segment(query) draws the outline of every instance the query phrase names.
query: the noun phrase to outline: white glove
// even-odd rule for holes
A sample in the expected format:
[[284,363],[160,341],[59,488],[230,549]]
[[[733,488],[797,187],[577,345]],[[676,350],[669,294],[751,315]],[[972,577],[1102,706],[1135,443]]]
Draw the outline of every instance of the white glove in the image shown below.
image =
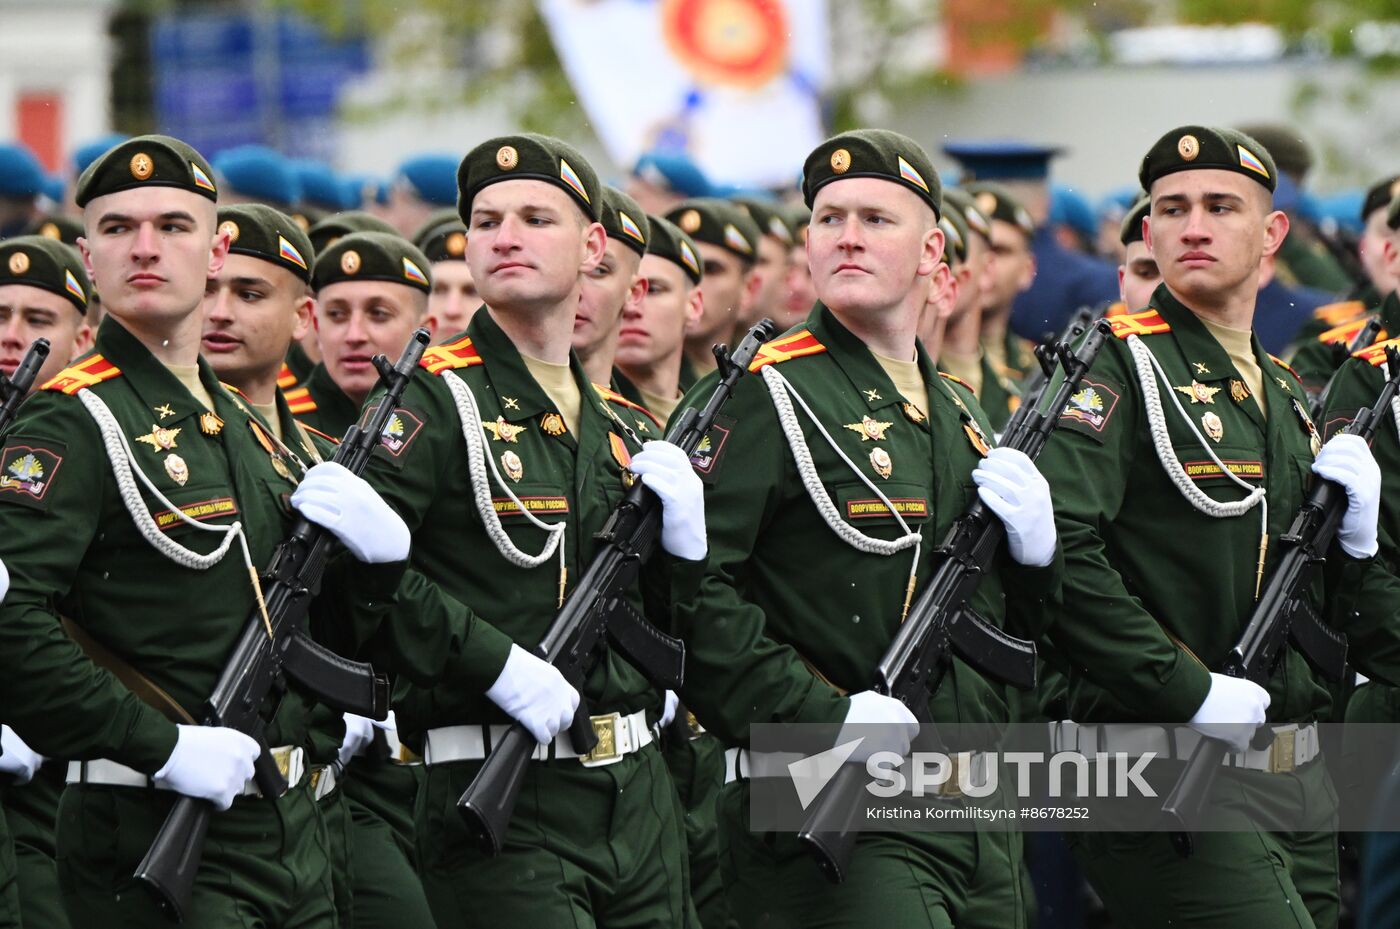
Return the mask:
[[0,600],[3,600],[7,593],[10,583],[10,579],[7,568],[1,560],[0,562]]
[[910,710],[899,700],[870,690],[851,694],[849,708],[837,741],[838,746],[858,737],[864,740],[850,755],[849,761],[863,762],[877,752],[892,751],[904,758],[909,754],[911,742],[919,734],[919,723]]
[[1187,723],[1205,736],[1229,743],[1234,751],[1241,752],[1247,749],[1255,730],[1264,723],[1271,698],[1264,689],[1251,681],[1212,672],[1210,689],[1202,704]]
[[703,560],[707,551],[703,485],[686,455],[677,445],[662,441],[650,441],[633,457],[629,467],[661,500],[663,506],[662,547],[675,557],[693,561]]
[[211,801],[221,810],[227,810],[253,775],[255,761],[259,753],[257,742],[245,734],[229,728],[192,725],[178,725],[178,742],[166,763],[153,777],[157,785],[191,797]]
[[1015,448],[994,447],[971,474],[981,500],[1005,524],[1009,551],[1015,562],[1032,567],[1044,567],[1052,562],[1056,548],[1057,537],[1049,485],[1027,456]]
[[410,545],[410,531],[396,512],[362,479],[335,462],[323,462],[310,469],[291,496],[291,505],[308,519],[330,531],[362,562],[374,564],[400,561],[407,558]]
[[524,726],[542,744],[550,742],[559,732],[568,727],[579,705],[580,695],[551,664],[513,644],[504,667],[497,679],[486,693],[487,697]]
[[658,724],[659,728],[664,729],[672,722],[674,718],[679,705],[679,698],[676,692],[668,689],[664,693],[663,711]]
[[1337,540],[1347,554],[1358,559],[1369,558],[1378,552],[1378,525],[1381,478],[1380,470],[1366,442],[1359,436],[1339,433],[1325,444],[1313,463],[1312,470],[1317,474],[1342,486],[1347,493],[1348,505],[1337,533]]
[[28,784],[45,761],[44,757],[33,751],[10,726],[4,724],[0,729],[0,773],[11,775],[15,784]]
[[346,765],[356,756],[362,753],[373,741],[375,723],[368,718],[348,712],[344,713],[345,735],[338,751],[338,758],[341,765]]

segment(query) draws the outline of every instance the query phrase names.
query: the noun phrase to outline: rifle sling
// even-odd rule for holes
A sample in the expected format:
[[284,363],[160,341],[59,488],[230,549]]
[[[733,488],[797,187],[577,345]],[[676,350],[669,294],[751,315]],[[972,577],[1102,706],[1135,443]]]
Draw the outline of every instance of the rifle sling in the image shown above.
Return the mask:
[[95,639],[80,626],[69,618],[60,616],[59,621],[64,631],[89,659],[112,674],[143,702],[162,713],[172,722],[178,724],[197,724],[196,720],[167,692]]

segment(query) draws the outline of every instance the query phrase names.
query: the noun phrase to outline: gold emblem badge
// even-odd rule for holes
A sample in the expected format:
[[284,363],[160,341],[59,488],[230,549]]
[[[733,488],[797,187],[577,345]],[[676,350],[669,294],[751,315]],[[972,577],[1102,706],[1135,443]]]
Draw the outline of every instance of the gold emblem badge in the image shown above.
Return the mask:
[[[309,219],[304,215],[300,213],[295,213],[292,218],[299,228],[304,232],[310,229],[311,223]],[[327,247],[333,244],[340,237],[337,237],[327,242]]]
[[21,275],[27,272],[30,266],[30,260],[26,252],[20,251],[16,251],[10,257],[8,261],[8,266],[11,273],[17,275]]
[[458,232],[452,232],[445,240],[444,247],[448,255],[455,257],[461,257],[464,253],[466,245],[466,237],[464,233]]
[[39,234],[45,237],[58,240],[61,240],[61,231],[55,223],[51,222],[46,222],[40,227]]
[[852,160],[849,151],[843,148],[839,148],[832,153],[830,163],[832,170],[837,174],[844,174],[851,166]]
[[181,456],[177,454],[172,454],[164,460],[164,467],[169,477],[179,485],[184,486],[189,478],[188,466]]
[[161,419],[167,418],[176,415],[174,409],[168,404],[162,404],[153,408],[154,412],[156,412]]
[[222,431],[224,424],[223,420],[211,411],[206,411],[199,416],[199,424],[202,433],[209,436],[216,436]]
[[1229,384],[1231,396],[1234,401],[1239,403],[1252,396],[1244,383],[1237,379],[1231,379]]
[[884,479],[888,479],[891,476],[893,467],[891,458],[887,451],[879,447],[875,447],[870,453],[869,459],[872,467],[878,475]]
[[1192,362],[1193,366],[1197,374],[1207,375],[1211,373],[1205,363],[1199,362]]
[[152,175],[154,168],[154,163],[150,156],[142,151],[132,156],[129,165],[130,173],[137,180],[144,181]]
[[359,270],[361,266],[361,259],[357,251],[351,249],[343,252],[340,262],[340,266],[343,273],[348,274],[356,274]]
[[237,242],[240,234],[239,226],[232,220],[227,220],[218,226],[218,232],[229,234],[230,244]]
[[880,422],[867,415],[858,423],[844,424],[844,428],[855,432],[861,435],[861,441],[883,441],[887,430],[894,424],[890,422]]
[[520,410],[519,403],[517,398],[503,396],[502,398],[505,408],[507,409]]
[[1215,394],[1219,392],[1221,388],[1207,386],[1193,379],[1189,386],[1178,386],[1173,389],[1190,397],[1192,404],[1198,403],[1213,404]]
[[517,482],[523,478],[523,463],[518,455],[514,451],[506,450],[501,457],[501,463],[505,472],[507,477],[513,481]]
[[1218,443],[1223,437],[1223,422],[1219,416],[1212,411],[1208,411],[1202,417],[1201,421],[1207,435],[1210,439]]
[[922,423],[926,417],[914,404],[906,402],[902,404],[902,409],[907,418],[916,423]]
[[973,447],[982,457],[986,457],[990,450],[990,445],[985,435],[978,425],[974,422],[969,422],[964,424],[964,431]]
[[137,436],[135,440],[148,444],[158,453],[176,448],[176,440],[181,428],[168,429],[152,424],[152,430],[150,434]]
[[1281,377],[1276,377],[1275,379],[1280,388],[1286,392],[1292,394],[1287,381]]
[[998,204],[997,197],[992,193],[988,191],[984,191],[976,195],[975,200],[976,205],[980,211],[990,217],[995,211]]
[[699,230],[702,222],[699,212],[691,208],[680,215],[677,223],[683,231],[693,234]]
[[865,395],[868,402],[875,402],[883,399],[877,389],[867,389],[862,391]]
[[483,422],[483,428],[490,432],[495,440],[510,443],[517,443],[517,436],[525,430],[525,426],[512,424],[506,421],[499,415],[494,422]]
[[1194,135],[1186,134],[1181,137],[1178,142],[1178,152],[1181,158],[1186,161],[1192,161],[1196,159],[1200,152],[1200,145],[1198,140]]
[[565,434],[567,430],[565,423],[562,417],[559,413],[551,412],[543,415],[540,421],[540,428],[548,435],[556,437]]
[[280,455],[271,456],[271,463],[274,470],[281,477],[288,480],[292,480],[291,471],[286,463]]
[[519,162],[519,156],[517,151],[513,146],[505,145],[498,149],[496,156],[496,162],[499,167],[504,170],[509,170],[514,168]]

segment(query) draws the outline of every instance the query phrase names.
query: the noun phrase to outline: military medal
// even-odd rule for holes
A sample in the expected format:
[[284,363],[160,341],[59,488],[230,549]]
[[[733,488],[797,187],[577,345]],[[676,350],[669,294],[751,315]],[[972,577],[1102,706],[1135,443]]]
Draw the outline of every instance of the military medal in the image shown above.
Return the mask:
[[1192,404],[1198,403],[1213,404],[1215,394],[1219,392],[1221,388],[1207,386],[1193,379],[1189,386],[1178,386],[1173,389],[1190,397]]
[[1202,417],[1201,421],[1206,433],[1210,439],[1218,443],[1223,437],[1223,421],[1216,413],[1208,411]]
[[1250,397],[1250,393],[1248,389],[1242,381],[1235,379],[1231,379],[1229,383],[1231,396],[1236,403],[1239,403]]
[[517,436],[525,430],[525,426],[510,424],[499,415],[495,422],[483,422],[483,428],[490,432],[495,440],[511,443],[517,443]]
[[975,422],[969,422],[964,424],[964,431],[975,450],[983,457],[986,457],[990,450],[990,446],[986,439],[985,435],[980,428]]
[[523,475],[523,464],[519,456],[514,451],[508,450],[501,455],[501,463],[508,478],[516,482],[522,479]]
[[223,420],[212,411],[206,411],[200,414],[199,421],[200,428],[202,433],[209,436],[216,436],[222,431],[224,424]]
[[165,418],[176,415],[174,410],[167,404],[162,404],[154,408],[154,410],[162,420]]
[[164,461],[164,466],[168,476],[179,485],[184,486],[189,478],[188,466],[181,456],[172,453]]
[[876,441],[884,441],[886,430],[891,427],[894,423],[877,421],[866,414],[859,423],[844,424],[844,428],[856,432],[861,435],[861,442],[869,440]]
[[891,458],[887,451],[879,447],[875,447],[870,453],[870,461],[873,468],[880,477],[887,479],[891,476],[893,467]]
[[1306,408],[1297,398],[1292,398],[1292,407],[1309,434],[1311,454],[1315,457],[1319,454],[1322,446],[1321,437]]
[[292,480],[292,476],[290,470],[285,462],[279,455],[271,459],[272,467],[279,475],[285,479]]
[[559,413],[552,412],[542,415],[540,422],[540,428],[548,435],[556,437],[560,436],[566,433],[567,429],[563,419]]
[[922,423],[926,418],[922,412],[912,403],[906,402],[902,404],[902,409],[907,418],[916,423]]
[[179,428],[168,429],[152,424],[152,430],[150,434],[135,437],[137,441],[149,444],[157,452],[173,450],[176,446],[176,439],[181,429]]

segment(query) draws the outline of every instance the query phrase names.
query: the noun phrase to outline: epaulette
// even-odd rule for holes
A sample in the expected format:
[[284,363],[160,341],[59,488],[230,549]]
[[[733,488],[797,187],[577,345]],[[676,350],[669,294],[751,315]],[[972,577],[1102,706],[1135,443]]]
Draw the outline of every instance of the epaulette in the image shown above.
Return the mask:
[[220,386],[231,393],[240,398],[247,403],[251,403],[248,397],[240,389],[229,383],[220,381]]
[[621,394],[604,385],[594,383],[592,385],[600,397],[606,401],[618,404],[643,413],[659,427],[663,429],[665,424],[653,413],[645,407],[630,400]]
[[340,439],[332,436],[298,419],[297,422],[298,426],[307,432],[326,440],[334,445],[340,445]]
[[315,412],[318,408],[316,403],[312,397],[308,388],[302,387],[286,392],[284,396],[288,404],[289,410],[294,416],[306,413]]
[[959,385],[974,394],[975,392],[972,387],[962,379],[948,372],[939,371],[940,376]]
[[1350,300],[1323,305],[1313,311],[1313,318],[1326,324],[1330,327],[1338,326],[1355,319],[1366,314],[1367,309],[1364,303],[1358,300]]
[[284,362],[279,372],[277,380],[277,387],[285,391],[290,389],[296,386],[298,382],[297,376],[288,365]]
[[1386,348],[1394,348],[1400,351],[1400,338],[1377,341],[1372,345],[1355,353],[1353,357],[1361,359],[1374,366],[1378,367],[1386,362]]
[[1115,301],[1107,307],[1103,315],[1106,317],[1115,317],[1129,314],[1129,310],[1126,303],[1122,301]]
[[826,352],[826,347],[820,343],[810,331],[804,329],[790,335],[766,343],[758,351],[749,366],[749,372],[757,372],[767,365],[780,363],[798,357]]
[[435,375],[447,370],[469,367],[485,363],[468,337],[464,336],[456,341],[431,348],[424,352],[419,365]]
[[42,386],[43,390],[58,391],[72,396],[84,388],[90,387],[107,380],[120,376],[120,370],[100,354],[94,354],[71,366],[62,370]]
[[1298,373],[1289,364],[1279,357],[1269,354],[1269,359],[1279,366],[1283,368],[1302,384],[1302,380]]
[[[1337,343],[1345,345],[1349,345],[1369,322],[1372,318],[1371,313],[1351,321],[1334,327],[1325,331],[1318,336],[1319,341],[1325,343]],[[1384,341],[1387,337],[1387,333],[1382,329],[1377,334],[1375,341]]]
[[1151,335],[1169,332],[1171,328],[1155,309],[1150,308],[1141,312],[1116,316],[1108,319],[1114,335],[1121,340],[1133,335]]

